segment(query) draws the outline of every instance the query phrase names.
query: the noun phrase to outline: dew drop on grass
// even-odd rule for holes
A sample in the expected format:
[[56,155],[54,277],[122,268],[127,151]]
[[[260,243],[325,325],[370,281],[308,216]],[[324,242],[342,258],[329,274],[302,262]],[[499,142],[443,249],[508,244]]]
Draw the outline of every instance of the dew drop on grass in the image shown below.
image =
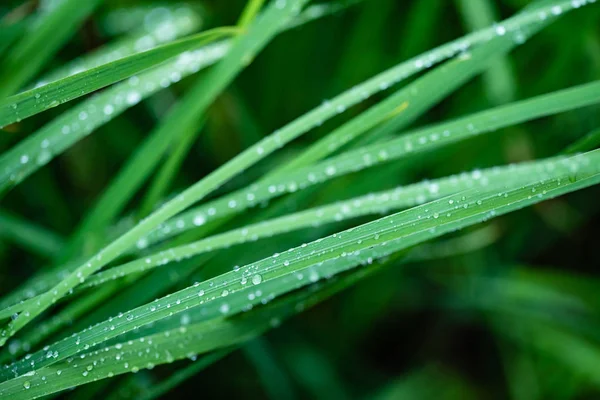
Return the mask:
[[255,285],[257,285],[261,283],[262,281],[262,276],[259,274],[257,274],[252,277],[252,283]]

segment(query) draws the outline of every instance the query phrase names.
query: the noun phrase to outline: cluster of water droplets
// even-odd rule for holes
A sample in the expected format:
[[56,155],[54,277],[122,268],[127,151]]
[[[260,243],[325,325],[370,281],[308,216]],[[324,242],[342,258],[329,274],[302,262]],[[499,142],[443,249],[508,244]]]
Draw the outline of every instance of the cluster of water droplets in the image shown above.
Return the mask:
[[[89,349],[113,337],[162,318],[167,318],[202,304],[202,320],[249,310],[256,304],[265,304],[279,295],[286,292],[361,264],[369,264],[376,259],[423,240],[423,235],[429,237],[447,232],[460,227],[450,223],[463,220],[468,216],[483,220],[495,216],[498,204],[495,199],[513,196],[516,201],[523,198],[522,189],[516,197],[513,193],[494,188],[485,197],[471,191],[468,197],[458,195],[414,208],[404,213],[397,214],[308,243],[224,274],[205,282],[199,283],[146,305],[117,316],[87,329],[8,367],[9,373],[31,374],[34,368],[50,364],[52,360],[68,358],[80,351]],[[523,188],[532,191],[528,198],[536,197],[542,198],[547,192],[560,185],[560,177],[567,177],[570,182],[577,181],[576,174],[587,176],[600,173],[599,152],[541,163],[534,169],[539,173],[550,173],[554,178]],[[475,171],[470,174],[472,179],[479,181],[485,174]],[[538,181],[540,177],[534,174],[529,180]],[[478,207],[490,202],[479,211]],[[510,205],[510,199],[502,201]],[[442,220],[448,218],[446,226]],[[430,186],[428,190],[436,190]],[[179,329],[189,329],[183,326]]]
[[0,164],[0,182],[13,184],[17,183],[96,129],[152,94],[169,86],[186,76],[190,75],[222,58],[229,48],[229,42],[219,42],[204,47],[198,50],[182,53],[173,60],[142,74],[135,76],[106,90],[75,106],[42,128],[31,137],[20,143],[8,152]]

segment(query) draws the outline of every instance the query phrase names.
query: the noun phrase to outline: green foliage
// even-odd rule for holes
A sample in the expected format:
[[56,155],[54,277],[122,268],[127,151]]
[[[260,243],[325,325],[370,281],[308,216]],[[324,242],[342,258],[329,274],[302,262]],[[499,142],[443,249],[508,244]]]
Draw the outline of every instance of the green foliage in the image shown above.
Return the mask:
[[[225,389],[226,396],[269,397],[482,398],[501,393],[510,398],[576,398],[600,393],[600,378],[594,367],[600,356],[598,286],[598,254],[575,248],[565,263],[561,253],[575,236],[590,245],[598,212],[600,67],[597,22],[600,10],[593,0],[539,0],[519,10],[521,1],[492,2],[487,0],[446,2],[254,0],[224,4],[208,0],[165,5],[144,2],[58,0],[0,7],[0,120],[3,152],[0,156],[0,295],[0,397],[24,399],[55,395],[74,387],[73,397],[145,398],[174,397],[195,379],[223,397],[220,381],[243,386],[249,368],[255,382],[249,387]],[[464,332],[482,339],[457,352]],[[466,364],[492,373],[472,374]]]

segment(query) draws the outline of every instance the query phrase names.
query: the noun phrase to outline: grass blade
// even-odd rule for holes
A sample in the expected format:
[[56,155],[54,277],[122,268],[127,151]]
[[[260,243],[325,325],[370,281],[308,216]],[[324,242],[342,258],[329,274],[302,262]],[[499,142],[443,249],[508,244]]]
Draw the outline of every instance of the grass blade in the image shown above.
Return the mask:
[[[62,0],[50,11],[41,15],[29,28],[27,32],[13,48],[9,55],[5,57],[0,65],[0,98],[6,97],[17,91],[33,77],[45,63],[75,31],[84,19],[100,4],[103,0],[91,0],[83,2],[76,0]],[[70,23],[63,23],[66,19]]]
[[[218,276],[117,316],[67,338],[28,358],[8,366],[1,373],[3,379],[19,376],[55,363],[79,352],[139,327],[201,305],[201,320],[219,319],[224,315],[233,315],[260,303],[263,298],[273,298],[321,279],[345,271],[371,259],[377,259],[441,235],[538,202],[600,182],[600,151],[595,151],[564,160],[554,172],[553,178],[540,182],[534,181],[524,186],[497,188],[486,191],[471,190],[398,213],[333,235],[268,258]],[[0,394],[4,388],[12,387],[14,379],[0,384]],[[15,379],[21,383],[28,375]],[[48,351],[54,356],[47,358]]]
[[84,71],[8,98],[0,103],[0,127],[16,122],[58,105],[69,101],[127,78],[157,65],[171,58],[188,51],[192,51],[211,42],[239,33],[238,29],[231,27],[221,27],[204,32],[136,54]]
[[288,193],[350,173],[408,156],[431,150],[479,135],[493,132],[504,127],[579,107],[594,104],[600,102],[600,82],[595,82],[498,107],[454,120],[411,132],[386,142],[351,151],[329,159],[310,167],[303,168],[260,182],[190,210],[161,225],[140,242],[138,247],[143,248],[152,243],[205,224],[213,220],[238,213],[263,202]]
[[[200,199],[229,177],[240,170],[235,164],[217,171],[210,177],[189,188],[185,193],[170,202],[138,224],[138,225],[102,250],[94,257],[82,265],[59,284],[44,295],[42,301],[22,313],[9,323],[8,327],[0,332],[0,345],[4,344],[9,337],[50,306],[66,293],[84,280],[88,276],[100,269],[136,243],[145,232],[179,212]],[[293,0],[283,4],[276,2],[271,4],[265,13],[261,15],[251,27],[246,35],[240,37],[229,52],[226,59],[219,66],[204,77],[206,84],[196,86],[201,101],[194,104],[194,109],[201,114],[217,95],[230,83],[240,70],[240,61],[249,62],[254,55],[274,36],[282,25],[294,15],[299,13],[304,0]],[[186,108],[183,117],[194,122],[200,117],[196,114],[190,114]]]

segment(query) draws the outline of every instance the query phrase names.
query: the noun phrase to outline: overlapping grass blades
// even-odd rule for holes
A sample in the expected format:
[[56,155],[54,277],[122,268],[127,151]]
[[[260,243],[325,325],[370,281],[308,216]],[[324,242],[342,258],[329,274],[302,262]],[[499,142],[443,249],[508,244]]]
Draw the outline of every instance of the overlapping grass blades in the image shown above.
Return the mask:
[[16,122],[58,105],[62,104],[137,74],[158,65],[179,54],[189,51],[194,51],[210,42],[239,33],[239,29],[224,27],[220,27],[142,52],[136,53],[52,82],[8,98],[0,103],[0,127]]
[[[103,0],[91,0],[83,3],[78,0],[63,0],[55,3],[53,8],[37,16],[36,20],[27,27],[26,32],[14,46],[8,56],[4,57],[0,67],[0,99],[11,95],[27,83],[74,32],[82,21],[100,4]],[[70,23],[63,23],[67,19]]]
[[[446,234],[552,198],[600,183],[600,150],[487,169],[421,182],[367,195],[286,214],[280,203],[237,221],[230,217],[289,192],[305,197],[309,186],[406,157],[423,153],[521,122],[595,104],[600,100],[600,83],[594,82],[503,106],[394,136],[459,85],[486,67],[487,56],[501,55],[565,11],[588,4],[586,0],[569,1],[543,0],[511,19],[467,37],[441,47],[384,72],[288,124],[169,201],[113,242],[101,238],[168,150],[173,152],[136,215],[146,216],[165,188],[203,121],[206,108],[281,28],[294,22],[305,0],[271,1],[257,21],[253,18],[263,1],[251,1],[239,24],[250,28],[239,39],[214,45],[223,61],[205,75],[162,122],[137,155],[132,158],[60,256],[66,260],[45,276],[34,278],[25,297],[16,292],[2,300],[9,307],[1,311],[1,344],[29,323],[29,329],[3,350],[0,361],[19,360],[0,369],[0,395],[26,399],[44,396],[72,387],[206,353],[206,364],[198,364],[181,374],[185,377],[285,319],[359,281],[381,268],[420,258],[418,252],[403,251]],[[562,335],[561,328],[571,329],[570,319],[528,308],[538,297],[545,306],[590,313],[583,295],[570,297],[544,286],[511,280],[508,290],[487,290],[502,284],[473,274],[473,292],[449,279],[441,285],[456,291],[455,297],[494,322],[497,314],[524,317],[527,334],[540,339],[538,348],[584,374],[597,360],[597,348],[574,335]],[[341,126],[295,159],[249,186],[185,212],[191,206],[290,141],[377,92],[456,54],[460,55]],[[118,113],[107,102],[92,127],[84,124],[96,110],[78,109],[42,142],[28,142],[30,152],[0,159],[15,184],[49,160],[29,157],[41,148],[53,157]],[[292,231],[337,222],[350,223],[352,218],[388,212],[396,213],[327,236],[321,228],[301,245],[273,239],[264,245],[285,245],[270,257],[247,257],[238,263],[233,252],[215,251]],[[133,281],[145,271],[177,262],[177,288],[169,281],[159,282],[174,265],[159,269],[142,282]],[[595,131],[562,153],[573,154],[596,148],[599,134]],[[126,83],[122,111],[138,102],[142,96],[130,102],[126,95],[136,91],[143,73]],[[35,330],[30,322],[54,304],[70,299]],[[380,187],[363,183],[343,192],[347,198]],[[174,235],[201,226],[199,241],[188,243],[196,232],[168,242]],[[39,243],[38,253],[56,254],[59,238],[52,243]],[[210,273],[192,274],[209,259],[207,252],[216,252]],[[577,334],[598,339],[592,324],[582,324]],[[124,289],[133,294],[127,301],[106,301]],[[49,142],[71,133],[71,123],[78,136],[68,142]],[[227,230],[212,236],[206,235],[228,220]],[[536,325],[538,320],[553,325],[548,333]],[[411,92],[424,87],[433,94],[422,96]],[[405,171],[389,165],[374,172]],[[490,238],[477,232],[480,246]],[[71,318],[77,321],[73,328],[64,327]],[[145,249],[162,241],[156,252]],[[174,144],[178,138],[184,138],[179,151]],[[31,345],[35,352],[20,359]],[[339,153],[347,144],[355,149]],[[77,254],[86,254],[85,262],[77,259]],[[92,320],[84,316],[93,308]],[[15,301],[40,294],[21,303]]]
[[[239,167],[233,163],[217,171],[211,176],[191,187],[184,193],[142,221],[134,228],[105,248],[78,268],[58,285],[45,294],[45,298],[37,304],[20,314],[0,334],[0,344],[4,344],[9,337],[57,300],[87,277],[120,255],[132,245],[150,228],[157,225],[200,199],[213,190],[229,177],[239,171]],[[240,61],[250,62],[252,57],[274,36],[287,20],[300,12],[304,0],[296,0],[283,3],[272,3],[269,7],[255,22],[249,29],[247,34],[239,37],[230,50],[224,61],[204,77],[206,85],[199,85],[196,90],[200,92],[198,102],[194,104],[196,111],[201,113],[221,91],[238,74]],[[195,114],[179,111],[186,120],[193,122],[201,116]],[[255,160],[254,151],[245,153],[250,162]],[[244,163],[242,153],[240,162]],[[280,141],[271,139],[271,143]]]
[[[25,360],[7,366],[1,375],[5,380],[15,376],[29,374],[16,379],[22,386],[24,379],[36,375],[30,372],[50,365],[141,326],[170,316],[202,304],[202,311],[199,317],[202,321],[218,320],[224,315],[233,315],[293,290],[315,282],[323,277],[331,276],[438,236],[547,199],[600,182],[600,151],[594,151],[558,163],[563,167],[553,171],[553,177],[540,182],[536,180],[524,185],[506,186],[501,189],[481,190],[473,189],[392,215],[333,235],[226,273],[115,317],[60,341],[44,350],[33,354]],[[15,386],[10,380],[0,385],[0,390]]]

